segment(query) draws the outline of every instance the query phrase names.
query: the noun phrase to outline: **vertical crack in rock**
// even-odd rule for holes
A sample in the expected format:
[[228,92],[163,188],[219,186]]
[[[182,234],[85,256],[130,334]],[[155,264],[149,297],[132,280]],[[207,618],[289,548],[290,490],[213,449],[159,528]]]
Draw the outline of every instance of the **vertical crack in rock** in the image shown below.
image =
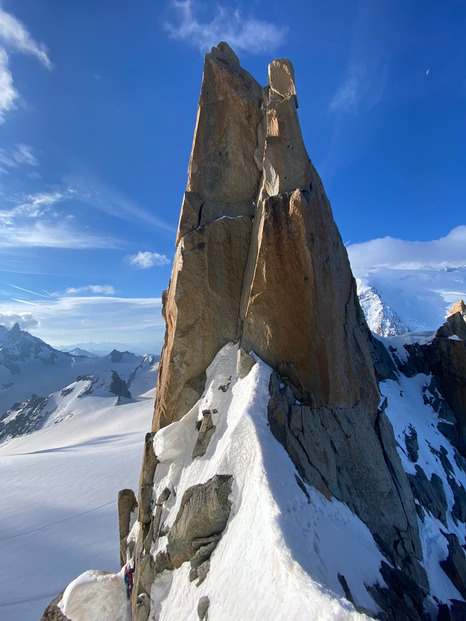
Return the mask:
[[183,201],[177,238],[177,247],[170,285],[165,299],[164,314],[167,324],[165,340],[160,362],[153,425],[154,431],[182,417],[198,399],[204,387],[204,372],[222,346],[236,338],[243,275],[249,251],[254,205],[260,182],[260,173],[254,159],[257,143],[258,127],[262,120],[262,88],[238,63],[237,58],[226,44],[221,44],[206,56],[197,120],[189,168],[187,189]]
[[[152,432],[181,418],[198,401],[204,387],[206,369],[220,349],[229,341],[238,340],[245,364],[240,359],[237,370],[242,376],[249,371],[251,362],[244,357],[252,350],[278,373],[287,386],[285,398],[271,391],[275,406],[269,406],[269,418],[274,433],[288,451],[300,474],[324,493],[342,500],[368,527],[390,560],[423,589],[428,583],[420,564],[422,553],[413,496],[396,450],[393,430],[378,410],[380,397],[372,359],[375,347],[361,311],[347,255],[321,181],[307,154],[300,129],[293,67],[287,59],[278,59],[269,65],[268,86],[263,89],[241,66],[228,44],[221,43],[206,56],[186,192],[183,199],[176,243],[177,249],[168,291],[163,295],[163,315],[167,324],[159,370]],[[200,579],[204,569],[203,553],[179,551],[173,533],[169,537],[169,554],[174,566],[192,557]],[[140,495],[139,510],[144,521],[147,502]],[[206,422],[203,439],[207,441],[212,428]],[[391,373],[382,359],[384,373]]]

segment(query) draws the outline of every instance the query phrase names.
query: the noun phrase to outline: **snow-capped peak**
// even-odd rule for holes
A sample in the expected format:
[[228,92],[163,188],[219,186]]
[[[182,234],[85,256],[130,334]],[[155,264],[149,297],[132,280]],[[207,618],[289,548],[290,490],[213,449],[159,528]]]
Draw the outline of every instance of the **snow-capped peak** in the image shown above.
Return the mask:
[[410,331],[409,327],[405,325],[395,310],[383,301],[377,289],[361,279],[357,279],[358,294],[360,303],[368,325],[372,332],[384,337],[398,336],[406,333]]

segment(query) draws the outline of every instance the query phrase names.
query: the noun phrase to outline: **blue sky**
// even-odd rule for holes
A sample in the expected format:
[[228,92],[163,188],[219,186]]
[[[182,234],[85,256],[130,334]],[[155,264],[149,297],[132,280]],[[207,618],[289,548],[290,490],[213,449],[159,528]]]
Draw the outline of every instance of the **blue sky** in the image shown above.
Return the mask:
[[[190,0],[109,0],[64,2],[60,0],[0,0],[0,323],[11,325],[14,321],[54,345],[89,342],[140,343],[145,350],[160,350],[164,331],[159,298],[169,279],[180,205],[185,186],[205,52],[222,39],[229,42],[247,70],[265,85],[268,63],[276,57],[290,57],[295,67],[301,125],[309,154],[322,177],[344,242],[364,248],[363,243],[387,237],[412,242],[436,264],[466,265],[465,171],[466,167],[466,6],[463,1],[349,0],[217,2]],[[381,247],[388,264],[390,251],[408,246],[384,240]],[[450,249],[444,258],[439,249]]]

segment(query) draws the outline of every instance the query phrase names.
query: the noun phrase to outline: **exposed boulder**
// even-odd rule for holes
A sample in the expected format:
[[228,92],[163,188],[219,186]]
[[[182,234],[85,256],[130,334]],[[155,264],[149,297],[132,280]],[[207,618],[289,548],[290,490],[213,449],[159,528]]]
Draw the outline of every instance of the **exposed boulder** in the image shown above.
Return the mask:
[[210,603],[210,599],[206,596],[202,596],[199,600],[197,611],[198,615],[200,621],[207,621],[208,619],[208,611]]
[[437,336],[447,338],[456,336],[466,342],[466,306],[463,300],[460,300],[451,307],[446,322],[437,330]]
[[247,376],[256,362],[253,356],[252,356],[240,347],[237,354],[237,373],[239,378],[242,379]]
[[195,446],[193,450],[192,459],[196,458],[205,454],[208,445],[212,436],[215,431],[216,427],[213,422],[212,417],[213,412],[209,410],[203,410],[202,414],[203,416],[202,420],[198,422],[199,426],[198,433],[198,438]]
[[146,434],[144,448],[142,466],[139,483],[138,498],[139,498],[138,511],[138,521],[145,524],[151,522],[152,510],[151,504],[152,500],[152,488],[155,470],[158,462],[154,452],[153,443],[154,432]]
[[[466,456],[466,382],[465,378],[466,360],[466,342],[462,337],[466,331],[466,314],[464,310],[464,303],[462,299],[453,309],[447,320],[437,332],[431,343],[404,345],[409,357],[406,361],[397,360],[400,370],[409,376],[419,373],[432,374],[435,379],[435,386],[447,405],[447,419],[454,425],[439,424],[439,428],[448,438],[464,457]],[[448,419],[449,412],[453,415],[452,421]],[[440,405],[436,408],[433,402],[433,407],[438,410]]]
[[446,559],[440,562],[440,565],[455,586],[464,598],[466,598],[466,558],[464,550],[460,544],[457,536],[454,534],[443,533],[448,541],[448,555]]
[[426,508],[433,516],[441,521],[445,526],[447,525],[446,518],[447,504],[443,487],[442,481],[439,476],[433,473],[430,482],[421,467],[418,465],[415,465],[416,475],[408,474],[408,478],[412,488],[414,495],[422,506]]
[[129,489],[124,489],[118,492],[118,516],[119,526],[120,548],[120,565],[124,566],[126,562],[126,538],[130,532],[131,522],[131,516],[135,511],[137,507],[137,501],[133,490]]
[[58,605],[62,599],[64,592],[63,590],[47,607],[44,612],[41,618],[41,621],[71,621],[61,610]]
[[[224,530],[230,513],[231,503],[228,497],[231,491],[232,475],[216,475],[205,483],[191,487],[184,493],[176,519],[168,534],[168,540],[167,551],[174,566],[179,568],[183,562],[193,559],[200,549],[207,546],[210,551],[201,562],[205,561],[219,541],[215,538]],[[205,545],[203,539],[215,536]],[[199,539],[203,545],[199,546]]]

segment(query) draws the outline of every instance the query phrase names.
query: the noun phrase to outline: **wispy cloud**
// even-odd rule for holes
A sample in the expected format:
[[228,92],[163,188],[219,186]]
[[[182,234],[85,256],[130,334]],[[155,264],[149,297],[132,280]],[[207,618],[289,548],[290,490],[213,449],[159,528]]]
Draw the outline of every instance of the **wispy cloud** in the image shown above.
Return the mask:
[[387,67],[374,62],[370,63],[351,63],[342,82],[337,88],[330,102],[329,107],[329,112],[335,112],[356,113],[362,108],[371,108],[381,100],[386,81]]
[[373,269],[383,268],[411,270],[456,268],[466,266],[466,224],[455,228],[445,237],[435,240],[422,242],[418,241],[410,241],[389,237],[381,238],[358,244],[349,245],[347,249],[353,270],[361,278]]
[[30,290],[16,285],[10,284],[8,286],[37,296],[45,298],[49,298],[50,296],[50,294],[45,295],[41,293]]
[[11,53],[20,53],[34,56],[48,69],[52,69],[52,64],[48,55],[47,50],[44,44],[38,42],[32,37],[23,23],[8,12],[4,11],[0,2],[0,119],[0,123],[4,122],[6,113],[15,108],[16,101],[20,96],[13,83],[13,76],[9,66],[9,57],[6,49]]
[[84,230],[80,230],[72,227],[67,223],[61,223],[41,222],[33,221],[32,225],[29,223],[16,227],[0,227],[0,248],[23,247],[61,248],[72,249],[117,249],[121,247],[121,243],[112,238],[90,233]]
[[[66,199],[67,195],[61,192],[43,192],[25,196],[14,208],[0,210],[0,226],[21,226],[24,224],[20,220],[24,218],[39,218],[50,212],[53,205]],[[3,231],[7,235],[13,231]]]
[[167,265],[171,263],[170,259],[164,255],[156,252],[148,252],[150,251],[143,252],[141,251],[134,255],[130,255],[126,257],[127,262],[133,267],[140,269],[148,269],[154,266],[162,266]]
[[174,228],[155,216],[140,205],[133,199],[114,187],[89,172],[83,172],[79,175],[73,175],[66,179],[69,186],[73,188],[74,196],[76,199],[113,217],[134,222],[140,222],[171,233],[176,232]]
[[218,4],[214,16],[208,21],[201,22],[195,15],[195,5],[193,0],[172,0],[171,6],[176,15],[176,21],[165,22],[165,28],[171,38],[186,41],[203,53],[223,40],[228,42],[234,49],[255,54],[270,52],[278,47],[283,43],[288,29],[283,26],[278,26],[273,23],[241,15],[240,10],[233,10],[229,7]]
[[18,97],[18,93],[13,84],[13,77],[9,67],[9,60],[8,55],[4,49],[0,47],[0,124],[5,120],[5,114],[9,111],[15,108],[15,102]]
[[89,285],[81,287],[76,288],[70,287],[72,288],[67,288],[66,293],[69,295],[73,295],[88,292],[95,294],[113,295],[116,293],[114,287],[110,285]]
[[61,248],[74,249],[89,249],[93,248],[106,249],[116,249],[121,247],[121,242],[105,235],[95,234],[83,228],[79,228],[70,218],[59,217],[61,213],[55,209],[57,205],[75,197],[75,192],[71,189],[60,191],[40,192],[23,197],[15,206],[9,209],[0,209],[0,248],[27,247]]
[[[12,148],[6,148],[4,147],[0,148],[0,164],[2,167],[4,173],[10,172],[10,171],[24,165],[29,166],[38,166],[38,161],[33,152],[33,148],[31,146],[24,144],[19,144]],[[0,50],[0,57],[1,55],[1,48]],[[1,93],[1,86],[0,91]]]
[[20,164],[26,164],[34,166],[38,166],[38,162],[36,157],[33,153],[32,147],[24,144],[19,144],[13,153],[13,157],[16,162]]
[[349,76],[337,90],[330,104],[330,111],[341,110],[350,111],[355,110],[359,102],[360,94],[360,79],[355,76]]
[[33,55],[47,68],[51,69],[52,65],[45,45],[36,41],[31,35],[24,24],[11,14],[3,10],[0,2],[0,40],[4,46],[12,51]]
[[20,313],[9,311],[4,312],[0,312],[0,324],[7,328],[11,328],[15,323],[19,324],[20,328],[27,330],[37,328],[41,323],[34,317],[32,313],[28,312],[20,312]]
[[28,306],[28,311],[23,311],[25,301],[0,303],[0,324],[3,319],[9,322],[9,326],[13,325],[18,317],[23,317],[25,321],[29,321],[29,327],[41,327],[34,332],[45,341],[56,345],[89,341],[109,341],[136,342],[146,340],[151,342],[157,341],[161,346],[165,323],[160,314],[161,298],[126,298],[122,297],[82,296],[76,297],[67,295],[47,300],[38,300],[34,307]]

